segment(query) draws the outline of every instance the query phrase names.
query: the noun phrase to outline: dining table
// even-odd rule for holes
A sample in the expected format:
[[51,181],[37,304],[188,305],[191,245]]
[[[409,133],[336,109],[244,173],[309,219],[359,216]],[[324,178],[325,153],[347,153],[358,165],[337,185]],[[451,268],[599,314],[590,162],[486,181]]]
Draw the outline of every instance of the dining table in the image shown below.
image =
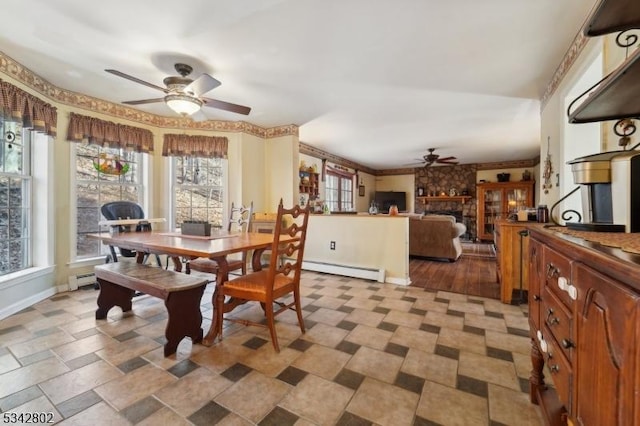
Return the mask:
[[[126,249],[137,252],[136,261],[141,264],[148,254],[167,255],[173,262],[174,271],[182,272],[183,260],[192,260],[196,258],[208,258],[217,262],[219,267],[216,277],[216,287],[228,280],[229,272],[227,258],[229,254],[252,251],[252,270],[257,271],[262,268],[261,259],[262,253],[273,245],[274,239],[274,234],[247,232],[231,232],[224,230],[212,230],[210,236],[186,235],[179,232],[162,232],[156,231],[134,232],[104,232],[88,234],[89,238],[101,240],[103,244]],[[207,334],[201,342],[209,347],[216,340],[216,317],[214,313],[211,326]],[[279,242],[288,242],[292,238],[284,234],[279,236]],[[214,307],[216,294],[214,290],[212,301]]]

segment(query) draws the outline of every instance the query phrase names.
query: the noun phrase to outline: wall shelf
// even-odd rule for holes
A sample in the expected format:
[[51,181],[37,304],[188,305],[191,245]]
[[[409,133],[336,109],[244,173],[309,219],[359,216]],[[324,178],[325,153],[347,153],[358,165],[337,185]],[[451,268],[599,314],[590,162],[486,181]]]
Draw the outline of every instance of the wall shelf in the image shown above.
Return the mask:
[[[571,103],[567,112],[570,123],[584,123],[640,117],[640,102],[637,95],[640,91],[640,49],[636,49],[619,67]],[[640,2],[636,0],[600,0],[599,4],[592,11],[583,30],[585,36],[590,37],[619,32],[616,42],[618,46],[628,49],[638,41],[636,34],[627,34],[627,38],[620,37],[628,30],[640,28]],[[573,106],[578,100],[582,102],[572,111]]]
[[572,111],[569,112],[569,123],[580,123],[636,117],[640,114],[640,101],[637,95],[640,91],[640,49],[637,49],[622,65],[603,80],[596,89],[592,91],[584,101]]
[[418,196],[417,199],[422,201],[423,204],[427,204],[429,202],[460,202],[464,204],[466,201],[472,198],[471,196]]
[[640,3],[635,0],[602,0],[598,6],[594,8],[592,13],[588,19],[584,29],[584,34],[589,37],[602,35],[614,32],[623,31],[635,28],[640,28]]

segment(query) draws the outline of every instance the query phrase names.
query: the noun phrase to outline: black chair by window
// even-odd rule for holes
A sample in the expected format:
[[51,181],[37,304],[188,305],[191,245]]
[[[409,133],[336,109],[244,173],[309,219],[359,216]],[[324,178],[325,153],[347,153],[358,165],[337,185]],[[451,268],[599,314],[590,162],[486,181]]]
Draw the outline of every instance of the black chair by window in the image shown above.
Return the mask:
[[[136,203],[128,201],[116,201],[114,202],[106,203],[101,208],[101,212],[106,220],[139,219],[144,219],[144,212],[141,206]],[[115,247],[109,245],[110,251],[110,255],[107,256],[106,263],[111,262],[109,261],[118,262]],[[136,225],[135,230],[136,232],[145,231],[151,231],[151,225],[148,223],[141,223]],[[120,255],[124,257],[135,257],[137,252],[122,248],[119,248]],[[116,227],[120,227],[119,231],[122,232],[126,231],[125,226],[119,225],[113,225]],[[156,253],[156,260],[159,266],[162,266],[160,258]],[[148,256],[147,254],[144,261],[146,262]]]

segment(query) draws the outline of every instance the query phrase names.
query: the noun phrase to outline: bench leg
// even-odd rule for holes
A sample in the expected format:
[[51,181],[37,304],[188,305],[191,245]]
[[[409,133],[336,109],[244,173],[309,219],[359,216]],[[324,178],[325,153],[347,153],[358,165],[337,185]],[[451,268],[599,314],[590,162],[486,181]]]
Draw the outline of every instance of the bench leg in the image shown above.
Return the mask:
[[170,293],[165,301],[165,305],[168,312],[168,320],[165,335],[167,342],[164,347],[164,353],[165,357],[175,353],[180,342],[184,337],[190,337],[193,343],[197,343],[201,342],[203,337],[202,322],[202,316],[200,308],[201,300],[205,289],[205,285],[188,290],[179,291]]
[[132,298],[135,292],[135,291],[129,289],[98,278],[97,280],[100,286],[100,292],[97,299],[98,308],[95,314],[96,319],[105,319],[110,309],[115,306],[119,306],[125,312],[132,310]]

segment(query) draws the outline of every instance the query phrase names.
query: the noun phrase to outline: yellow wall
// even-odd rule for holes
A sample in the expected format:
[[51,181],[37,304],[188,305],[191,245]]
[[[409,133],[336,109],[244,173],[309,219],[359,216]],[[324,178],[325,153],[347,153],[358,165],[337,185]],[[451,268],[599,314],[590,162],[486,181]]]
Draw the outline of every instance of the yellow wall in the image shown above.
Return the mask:
[[[351,267],[378,268],[384,269],[386,274],[385,282],[405,285],[409,284],[408,218],[400,216],[396,217],[391,217],[384,215],[372,216],[366,215],[311,215],[308,227],[308,232],[304,256],[305,261],[310,261]],[[331,241],[335,242],[335,250],[331,250],[330,245]]]
[[406,206],[408,212],[414,212],[415,188],[415,177],[414,173],[409,175],[402,175],[380,176],[376,177],[376,191],[387,191],[406,192]]

